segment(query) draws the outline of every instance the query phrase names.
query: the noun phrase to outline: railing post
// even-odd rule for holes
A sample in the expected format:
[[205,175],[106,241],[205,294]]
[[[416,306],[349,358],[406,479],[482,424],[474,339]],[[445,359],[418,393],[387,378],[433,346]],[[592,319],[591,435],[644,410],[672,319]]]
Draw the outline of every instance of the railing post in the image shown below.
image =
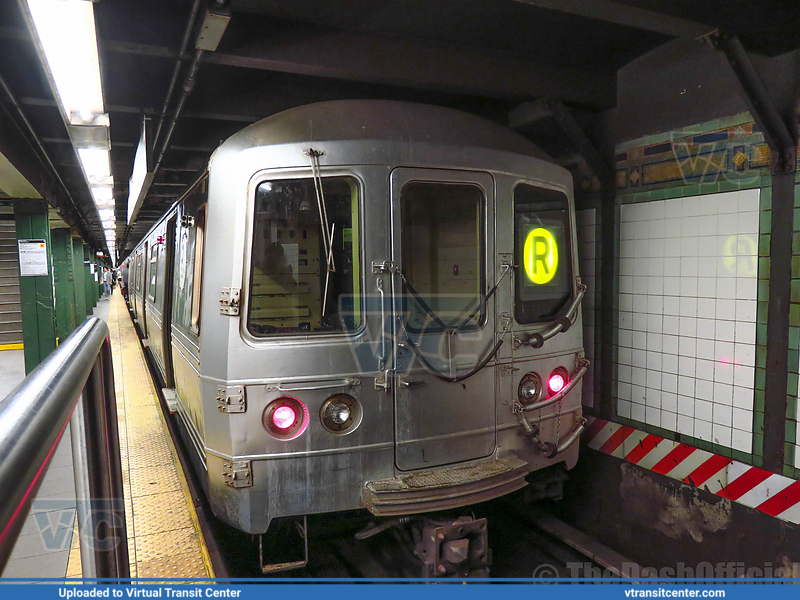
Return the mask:
[[81,560],[84,577],[126,579],[130,577],[122,477],[113,371],[110,346],[107,338],[88,377],[78,406],[73,416],[73,454],[77,499],[79,533],[81,545]]

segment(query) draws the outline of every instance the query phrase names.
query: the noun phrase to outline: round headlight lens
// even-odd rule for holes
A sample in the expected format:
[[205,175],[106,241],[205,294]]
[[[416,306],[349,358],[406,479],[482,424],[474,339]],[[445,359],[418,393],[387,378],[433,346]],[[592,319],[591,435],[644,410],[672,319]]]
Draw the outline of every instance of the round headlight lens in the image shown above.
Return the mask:
[[523,376],[518,387],[518,396],[520,403],[527,405],[535,402],[540,398],[542,390],[542,381],[539,375],[531,372]]
[[323,404],[320,411],[320,418],[323,426],[332,433],[342,434],[347,433],[355,429],[358,425],[360,421],[361,411],[358,402],[351,396],[344,394],[337,394],[327,399]]
[[340,402],[329,405],[328,414],[332,423],[339,425],[346,423],[350,419],[351,413],[350,407],[346,404]]

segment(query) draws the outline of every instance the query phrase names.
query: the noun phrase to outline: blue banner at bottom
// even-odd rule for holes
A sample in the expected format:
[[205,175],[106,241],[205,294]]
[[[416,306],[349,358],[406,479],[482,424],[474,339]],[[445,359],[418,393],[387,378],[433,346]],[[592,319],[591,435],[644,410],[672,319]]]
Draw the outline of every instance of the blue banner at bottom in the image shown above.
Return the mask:
[[710,581],[686,583],[670,582],[652,582],[632,583],[628,581],[565,583],[561,580],[512,581],[428,580],[424,583],[418,581],[387,583],[377,580],[331,582],[330,580],[306,580],[297,583],[241,582],[230,583],[213,581],[160,584],[110,584],[89,582],[83,586],[81,580],[64,584],[64,580],[37,580],[38,585],[28,582],[0,583],[0,596],[27,600],[140,599],[202,598],[215,599],[261,600],[268,594],[273,597],[290,597],[294,600],[317,599],[322,593],[327,600],[352,600],[355,594],[364,593],[363,585],[378,585],[381,600],[406,600],[410,593],[417,600],[439,600],[446,598],[473,600],[485,600],[488,594],[521,594],[540,593],[544,590],[531,590],[532,585],[550,584],[546,591],[557,594],[560,599],[574,598],[584,600],[587,593],[600,600],[620,600],[648,598],[700,598],[750,599],[756,591],[760,594],[769,594],[770,600],[796,600],[798,588],[786,584],[800,583],[797,579],[722,582]]

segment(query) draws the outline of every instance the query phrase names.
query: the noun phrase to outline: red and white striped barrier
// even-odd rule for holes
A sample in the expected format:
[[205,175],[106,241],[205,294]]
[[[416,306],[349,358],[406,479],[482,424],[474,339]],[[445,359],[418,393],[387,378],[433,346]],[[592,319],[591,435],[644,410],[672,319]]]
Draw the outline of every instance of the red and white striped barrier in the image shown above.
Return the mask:
[[593,449],[702,489],[794,524],[800,524],[800,481],[776,474],[718,455],[641,431],[631,427],[596,418],[588,417],[588,423],[583,436],[583,443]]

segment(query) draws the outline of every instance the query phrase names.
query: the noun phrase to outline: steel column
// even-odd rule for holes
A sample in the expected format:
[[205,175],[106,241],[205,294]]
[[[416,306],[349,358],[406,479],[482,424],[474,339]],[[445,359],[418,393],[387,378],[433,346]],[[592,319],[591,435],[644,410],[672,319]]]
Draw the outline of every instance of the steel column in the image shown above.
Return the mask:
[[83,241],[77,237],[72,237],[70,246],[74,277],[74,299],[76,315],[76,326],[82,323],[85,319],[84,315],[92,314],[92,310],[87,304],[85,279],[86,268],[84,261]]
[[763,468],[781,474],[784,462],[785,423],[787,403],[788,367],[788,353],[790,322],[791,273],[795,179],[793,172],[774,174],[772,178],[772,214],[771,218],[769,298],[767,316],[767,338],[763,446]]
[[53,270],[55,297],[56,333],[57,340],[63,340],[75,329],[78,323],[83,321],[83,314],[76,312],[75,292],[77,291],[72,252],[72,240],[69,229],[65,228],[51,230]]
[[47,275],[35,276],[20,276],[20,298],[23,328],[23,338],[26,373],[30,372],[56,348],[56,319],[53,292],[54,287],[48,209],[47,202],[38,200],[21,200],[15,202],[14,207],[17,239],[31,239],[44,240],[47,250]]

